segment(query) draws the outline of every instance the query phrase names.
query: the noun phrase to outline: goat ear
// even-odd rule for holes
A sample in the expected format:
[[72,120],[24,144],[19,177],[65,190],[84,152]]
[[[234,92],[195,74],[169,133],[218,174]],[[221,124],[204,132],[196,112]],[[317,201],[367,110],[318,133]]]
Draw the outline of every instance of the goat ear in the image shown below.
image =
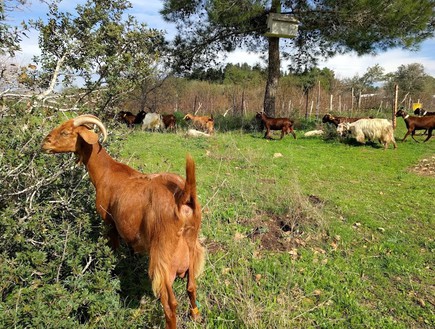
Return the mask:
[[83,138],[86,143],[91,144],[96,144],[98,141],[98,135],[94,132],[83,126],[80,126],[78,131],[79,135]]

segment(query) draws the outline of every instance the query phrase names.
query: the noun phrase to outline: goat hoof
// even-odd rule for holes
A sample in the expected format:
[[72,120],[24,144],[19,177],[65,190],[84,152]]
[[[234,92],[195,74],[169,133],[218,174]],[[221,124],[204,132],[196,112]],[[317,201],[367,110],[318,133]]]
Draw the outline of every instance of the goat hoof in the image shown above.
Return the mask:
[[190,316],[192,320],[196,322],[200,322],[201,320],[201,315],[199,310],[196,306],[196,308],[190,310]]

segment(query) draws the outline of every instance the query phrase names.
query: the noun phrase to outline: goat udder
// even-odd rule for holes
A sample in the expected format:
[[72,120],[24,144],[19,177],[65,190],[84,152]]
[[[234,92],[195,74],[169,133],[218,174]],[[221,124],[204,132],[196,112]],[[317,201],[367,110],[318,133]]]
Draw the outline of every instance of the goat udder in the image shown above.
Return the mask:
[[173,272],[177,276],[181,278],[183,278],[186,274],[189,268],[190,259],[189,256],[189,249],[186,241],[184,238],[180,238],[179,242],[178,243],[177,248],[173,256],[172,266],[173,268]]

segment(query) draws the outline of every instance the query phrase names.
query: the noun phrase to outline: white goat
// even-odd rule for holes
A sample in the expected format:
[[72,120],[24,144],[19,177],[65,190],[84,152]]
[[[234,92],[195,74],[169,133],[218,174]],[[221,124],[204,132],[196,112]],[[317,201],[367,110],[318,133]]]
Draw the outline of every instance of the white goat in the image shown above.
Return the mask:
[[188,129],[188,131],[186,133],[186,137],[210,137],[211,135],[207,133],[193,129]]
[[386,119],[361,119],[352,123],[342,123],[337,126],[337,133],[342,136],[346,135],[348,133],[360,143],[365,144],[366,139],[372,141],[378,140],[384,147],[384,149],[387,149],[389,143],[393,143],[395,149],[397,146],[394,136],[394,132],[391,121]]
[[145,129],[154,131],[156,130],[160,130],[163,126],[163,124],[162,115],[157,113],[147,113],[144,119],[143,118],[142,130],[146,130]]
[[325,133],[324,132],[323,130],[311,130],[313,131],[308,131],[304,133],[304,137],[306,137],[321,136]]

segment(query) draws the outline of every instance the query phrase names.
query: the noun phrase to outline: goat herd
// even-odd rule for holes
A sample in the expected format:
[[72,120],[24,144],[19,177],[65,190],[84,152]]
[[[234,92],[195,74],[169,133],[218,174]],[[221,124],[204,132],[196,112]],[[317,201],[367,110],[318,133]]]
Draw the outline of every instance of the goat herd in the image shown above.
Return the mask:
[[[387,150],[389,142],[393,144],[394,148],[398,148],[394,136],[394,132],[391,120],[369,117],[361,118],[334,116],[330,114],[326,114],[321,121],[324,123],[331,123],[336,127],[337,133],[341,136],[347,136],[355,138],[360,143],[365,143],[366,140],[373,141],[378,140]],[[118,118],[130,127],[138,124],[142,124],[142,129],[155,130],[167,129],[165,130],[175,131],[176,127],[176,117],[172,114],[163,115],[156,113],[147,113],[141,110],[136,116],[130,112],[122,111],[118,113]],[[416,130],[424,130],[427,135],[425,142],[431,138],[433,130],[435,126],[435,112],[428,112],[418,108],[413,113],[419,116],[410,116],[402,109],[396,112],[396,117],[403,117],[405,123],[407,128],[407,132],[402,141],[404,141],[410,133],[413,139],[418,142],[414,137]],[[280,140],[286,135],[290,133],[296,140],[296,135],[293,128],[294,122],[288,118],[275,118],[269,117],[263,112],[257,112],[256,119],[260,121],[266,130],[264,138],[271,139],[271,130],[277,130],[281,131]],[[183,119],[186,121],[190,121],[195,129],[189,129],[186,134],[194,137],[203,136],[210,136],[214,131],[214,121],[213,116],[197,116],[190,114],[186,114]],[[317,134],[323,134],[322,130],[317,130],[306,133],[305,136]]]
[[[389,143],[393,143],[395,149],[397,145],[394,138],[394,131],[391,121],[386,119],[372,118],[356,118],[334,117],[328,114],[323,117],[323,122],[329,122],[335,125],[337,129],[337,133],[342,136],[348,135],[354,138],[360,143],[365,143],[365,139],[373,141],[377,140],[387,149]],[[425,130],[428,135],[424,141],[425,142],[429,140],[432,135],[432,131],[435,127],[435,112],[422,111],[421,109],[416,109],[414,113],[422,116],[409,116],[402,108],[395,113],[396,118],[402,116],[407,127],[407,131],[402,141],[405,141],[409,134],[417,142],[418,142],[414,137],[416,130]]]
[[[126,111],[120,111],[118,114],[118,119],[123,122],[127,124],[127,126],[132,127],[135,125],[142,125],[142,130],[151,130],[153,131],[165,129],[171,131],[175,131],[176,127],[176,118],[173,114],[169,114],[147,113],[142,110],[136,115],[130,112]],[[214,121],[213,117],[202,116],[198,116],[187,114],[184,118],[185,121],[191,121],[194,127],[203,131],[209,135],[213,133],[214,129]]]
[[[194,160],[188,155],[186,159],[186,178],[171,173],[143,174],[111,158],[100,143],[98,134],[91,130],[92,125],[96,125],[105,142],[107,135],[106,128],[98,118],[92,115],[82,115],[65,122],[51,131],[43,141],[42,150],[47,153],[75,153],[78,157],[78,161],[85,166],[96,191],[96,208],[105,223],[110,227],[108,236],[110,245],[115,249],[119,246],[119,238],[123,239],[137,252],[146,252],[149,257],[148,273],[152,282],[153,293],[160,299],[165,314],[166,328],[175,329],[177,303],[172,286],[176,277],[187,278],[186,288],[190,303],[190,316],[195,320],[200,318],[196,296],[196,277],[202,272],[205,261],[205,250],[198,238],[201,222],[201,208],[197,196],[195,168]],[[360,142],[377,139],[387,148],[390,141],[396,148],[391,121],[384,119],[335,117],[327,113],[323,118],[324,123],[329,122],[335,125],[340,134],[350,133]],[[141,123],[144,129],[175,129],[175,117],[171,115],[164,116],[159,114],[140,112],[136,116],[124,111],[120,116],[129,125]],[[435,125],[435,113],[423,112],[421,117],[407,115],[405,111],[399,110],[396,115],[404,118],[408,130],[403,140],[411,133],[413,138],[416,130],[427,129],[428,135],[425,141],[429,140]],[[271,118],[260,112],[255,116],[263,122],[266,131],[265,138],[270,138],[270,130],[281,130],[281,139],[286,134],[290,133],[296,138],[293,128],[293,122],[287,118]],[[213,117],[198,117],[188,114],[183,118],[193,123],[195,128],[203,130],[207,134],[212,134],[214,129]]]

